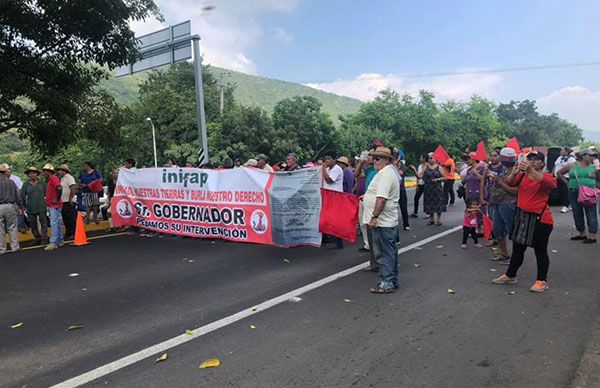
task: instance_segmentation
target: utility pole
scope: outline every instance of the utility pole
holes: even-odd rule
[[[209,160],[207,142],[207,134],[205,118],[202,72],[202,67],[200,55],[199,43],[200,37],[196,35],[191,37],[195,69],[195,86],[196,98],[199,141],[199,145],[198,160],[200,164],[204,164]]]
[[[221,73],[219,82],[220,96],[220,115],[222,116],[224,108],[224,92],[223,73],[222,75]]]

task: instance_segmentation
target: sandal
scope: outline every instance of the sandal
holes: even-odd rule
[[[371,288],[370,291],[372,293],[379,294],[383,294],[394,293],[395,291],[395,289],[394,288],[390,288],[386,289],[381,287],[377,287],[375,288]]]
[[[377,272],[379,271],[378,268],[369,266],[363,269],[363,271],[368,272]]]

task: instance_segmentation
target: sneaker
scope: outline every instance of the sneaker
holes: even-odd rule
[[[500,262],[500,265],[507,266],[511,265],[510,264],[510,262],[511,260],[509,256],[508,258],[504,259]]]
[[[597,242],[597,240],[595,239],[586,238],[583,242],[583,244],[596,244]]]
[[[364,247],[362,247],[357,250],[360,252],[369,252],[370,250],[371,249]]]
[[[427,214],[426,213],[423,217],[423,219],[428,219],[431,217]]]
[[[565,206],[563,206],[560,212],[563,213],[567,213],[569,210],[569,208]]]
[[[461,247],[461,249],[467,249],[467,245],[466,244],[462,244]]]
[[[409,226],[405,226],[404,229],[406,231],[411,230],[411,227]]]
[[[62,242],[58,243],[58,247],[62,247],[66,244],[65,243],[64,241],[60,241]]]
[[[585,240],[588,238],[584,235],[578,235],[570,238],[571,241]]]
[[[539,293],[543,292],[549,288],[548,283],[545,281],[539,281],[538,279],[530,289],[530,291]]]
[[[409,216],[413,218],[418,218],[418,215],[414,213]]]
[[[479,243],[474,245],[476,246],[475,247],[479,248],[483,248],[483,245]]]
[[[495,256],[491,258],[491,261],[501,261],[506,259],[505,257],[501,256],[497,255],[499,256]]]
[[[504,274],[499,277],[495,279],[492,280],[493,283],[498,284],[516,284],[517,282],[517,278],[512,278],[508,277],[506,274]]]
[[[44,249],[46,251],[50,251],[59,249],[57,248],[59,247],[55,244],[51,244],[47,245]]]

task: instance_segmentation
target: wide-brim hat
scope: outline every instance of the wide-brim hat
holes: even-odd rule
[[[249,159],[245,164],[244,162],[244,166],[256,167],[257,165],[257,160],[255,159]]]
[[[379,157],[384,157],[390,159],[394,158],[393,157],[390,149],[386,147],[377,147],[373,153],[372,152],[372,156]]]
[[[70,173],[71,172],[69,166],[67,164],[63,164],[59,166],[58,170],[62,170],[68,172],[66,173]]]
[[[265,161],[267,160],[267,156],[264,154],[259,154],[254,158],[258,161],[261,160],[265,160]]]
[[[42,170],[45,170],[55,172],[54,166],[50,163],[48,163],[43,166]]]
[[[349,159],[347,157],[343,156],[339,158],[338,157],[337,162],[340,162],[346,165],[347,167],[349,164]]]
[[[8,171],[9,169],[9,168],[8,164],[0,164],[0,172],[4,172],[3,173]]]
[[[39,175],[41,171],[35,167],[34,166],[30,166],[25,170],[24,174],[27,175],[31,172],[34,172],[38,174]]]

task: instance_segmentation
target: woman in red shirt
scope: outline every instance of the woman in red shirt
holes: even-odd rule
[[[527,159],[518,163],[505,181],[507,185],[520,188],[517,195],[517,209],[511,238],[513,242],[513,251],[509,267],[505,273],[492,281],[497,284],[517,284],[517,272],[524,260],[524,254],[528,246],[533,247],[537,261],[537,280],[530,290],[534,292],[542,292],[548,289],[547,274],[549,266],[548,245],[549,237],[553,228],[553,219],[550,209],[547,204],[550,192],[558,184],[552,174],[542,172],[544,165],[544,155],[535,151],[527,154]]]

